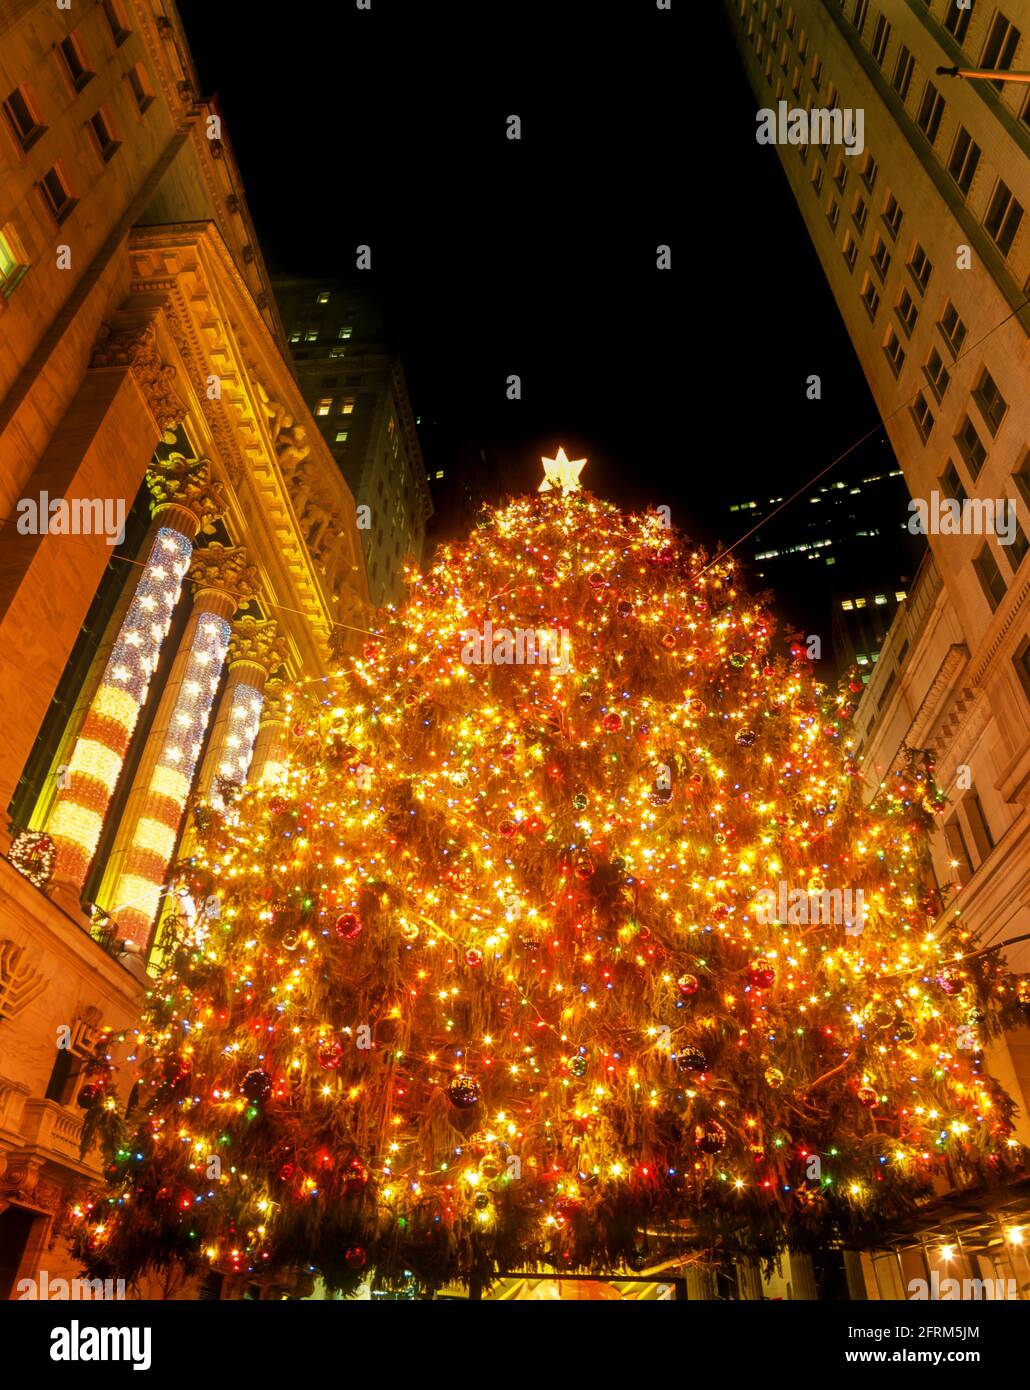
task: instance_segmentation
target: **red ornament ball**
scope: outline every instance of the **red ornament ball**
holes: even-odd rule
[[[343,1043],[338,1039],[328,1039],[320,1041],[318,1048],[318,1062],[325,1069],[335,1069],[339,1067],[343,1059],[344,1051]]]
[[[857,1092],[857,1098],[860,1104],[867,1109],[871,1109],[875,1108],[879,1100],[878,1094],[874,1088],[870,1086],[862,1086]]]
[[[769,989],[775,981],[775,969],[769,961],[763,958],[757,958],[750,963],[748,970],[749,985],[757,989]]]
[[[359,917],[353,911],[339,915],[334,925],[334,929],[338,937],[344,940],[355,940],[362,934],[363,925]]]
[[[675,634],[671,632],[665,632],[660,639],[660,645],[666,650],[671,650],[675,648],[677,644],[677,639]]]
[[[89,1109],[105,1095],[105,1087],[101,1084],[93,1082],[84,1085],[79,1091],[76,1098],[77,1105],[84,1110]]]
[[[623,723],[622,715],[614,711],[604,716],[602,720],[602,726],[605,731],[610,732],[617,732],[622,729]]]
[[[465,953],[464,958],[467,965],[472,968],[477,968],[482,964],[483,958],[483,952],[477,948],[469,948]]]
[[[363,1269],[367,1262],[367,1252],[363,1247],[355,1246],[347,1249],[344,1257],[346,1266],[352,1270],[358,1270]]]
[[[699,986],[699,982],[696,976],[692,974],[686,973],[679,977],[677,981],[677,989],[680,995],[684,997],[690,997],[697,993]]]

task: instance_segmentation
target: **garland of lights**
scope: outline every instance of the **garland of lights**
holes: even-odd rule
[[[228,621],[215,613],[199,610],[195,615],[195,626],[181,685],[169,718],[168,729],[151,776],[130,847],[115,890],[112,909],[126,938],[144,946],[159,903],[161,891],[173,852],[228,648],[231,627]]]
[[[66,785],[59,791],[48,826],[56,847],[56,873],[73,884],[81,887],[96,850],[108,805],[121,772],[128,745],[149,688],[192,555],[192,542],[184,533],[162,526],[157,534],[72,753]]]

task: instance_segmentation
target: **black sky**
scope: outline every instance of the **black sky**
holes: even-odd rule
[[[668,503],[677,525],[705,540],[735,540],[726,504],[770,485],[786,496],[877,422],[877,413],[773,148],[755,143],[755,103],[718,0],[698,0],[660,12],[649,1],[405,4],[374,0],[371,12],[357,11],[349,0],[279,9],[264,35],[233,6],[180,0],[179,7],[206,95],[218,95],[263,251],[272,273],[331,278],[352,269],[355,245],[368,242],[391,341],[402,355],[416,413],[438,426],[426,439],[487,444],[535,487],[540,453],[558,442],[589,457],[586,485],[625,505]],[[824,625],[828,592],[781,593],[790,616]],[[658,243],[672,246],[672,272],[654,268]],[[882,464],[889,451],[875,439],[859,457]],[[508,374],[522,377],[523,400],[505,400]],[[805,399],[806,377],[822,377],[823,401]],[[522,117],[522,141],[504,138],[509,114]]]

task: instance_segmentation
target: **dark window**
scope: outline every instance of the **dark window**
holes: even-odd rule
[[[960,127],[955,140],[948,166],[948,170],[964,194],[968,194],[982,152],[964,127]]]
[[[996,611],[1005,596],[1007,585],[991,549],[989,542],[985,542],[974,561],[974,568],[985,596],[992,611]]]
[[[1030,702],[1030,637],[1025,637],[1012,660],[1028,700]]]
[[[950,856],[950,866],[960,886],[964,886],[972,876],[973,869],[958,813],[956,809],[944,826],[944,833]]]
[[[1018,572],[1030,546],[1026,536],[1018,520],[1014,518],[1014,531],[1013,538],[1010,544],[1001,546],[1013,573]],[[1014,506],[1014,502],[1009,504]]]
[[[881,66],[885,57],[889,43],[891,31],[891,26],[884,15],[879,15],[876,22],[871,48],[872,55],[877,64]]]
[[[949,301],[938,324],[940,330],[954,356],[958,356],[966,335],[966,327],[960,318],[953,304]]]
[[[882,216],[893,238],[896,239],[899,230],[904,216],[903,211],[893,193],[888,193]]]
[[[39,122],[30,104],[27,92],[24,87],[17,87],[3,103],[4,114],[15,137],[23,150],[27,151],[45,131],[45,127]]]
[[[986,859],[994,846],[994,840],[979,797],[976,792],[971,790],[966,792],[962,800],[962,806],[965,812],[966,820],[975,850],[980,862]]]
[[[103,8],[115,45],[120,46],[129,36],[131,32],[127,25],[124,15],[121,11],[121,6],[114,0],[103,0]]]
[[[56,221],[60,223],[64,221],[77,204],[57,167],[50,169],[43,177],[39,185],[49,208]]]
[[[95,74],[89,68],[84,53],[74,36],[69,35],[58,46],[70,79],[75,90],[80,92]]]
[[[105,163],[109,161],[118,148],[120,143],[116,137],[108,116],[102,107],[91,117],[90,122],[101,156]]]
[[[1007,254],[1011,246],[1023,215],[1023,209],[1003,181],[999,179],[984,221],[984,226],[1003,254]]]
[[[1019,469],[1013,474],[1016,485],[1019,490],[1028,509],[1030,509],[1030,450],[1025,454]]]
[[[138,64],[130,69],[126,76],[135,99],[138,110],[141,115],[147,110],[153,100],[148,81],[142,69],[142,65]]]
[[[913,252],[909,265],[909,269],[914,279],[922,292],[926,291],[932,272],[932,264],[929,260],[924,249],[917,244]]]
[[[917,117],[917,123],[932,145],[935,141],[939,128],[945,105],[944,100],[932,83],[927,82]]]
[[[961,503],[968,498],[955,465],[951,460],[943,473],[940,480],[945,491],[945,495],[954,499]]]
[[[54,1101],[61,1105],[70,1105],[75,1096],[84,1063],[67,1048],[58,1048],[57,1053],[45,1094],[45,1099]]]
[[[957,445],[965,460],[974,482],[979,475],[987,456],[985,449],[970,418],[966,416],[959,432],[955,437]]]
[[[918,392],[910,409],[915,424],[924,442],[928,439],[934,424],[934,418],[924,394],[920,391]]]
[[[907,289],[902,289],[895,311],[906,335],[910,337],[918,317],[918,308]]]
[[[990,374],[985,368],[973,393],[973,398],[977,403],[992,435],[996,435],[1007,409],[1007,404]]]
[[[961,44],[968,28],[975,0],[972,0],[968,8],[959,8],[952,0],[950,0],[943,20],[945,29],[952,34],[957,43]]]
[[[950,375],[938,350],[933,347],[924,366],[924,373],[936,398],[940,402],[950,382]]]
[[[999,10],[991,26],[981,59],[980,67],[985,69],[1008,70],[1011,66],[1012,60],[1020,39],[1020,32]],[[1000,80],[992,84],[999,90],[1003,89],[1004,84]]]
[[[855,0],[855,5],[853,15],[853,22],[858,33],[862,35],[868,12],[869,0]]]
[[[892,79],[892,85],[903,103],[907,96],[915,64],[915,60],[906,46],[902,44],[899,50]]]

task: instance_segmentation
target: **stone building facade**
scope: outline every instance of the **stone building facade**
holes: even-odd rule
[[[167,900],[169,870],[189,829],[189,804],[197,793],[216,797],[272,768],[282,724],[282,681],[321,673],[363,640],[371,611],[354,499],[299,390],[221,114],[201,93],[175,6],[111,0],[63,9],[43,0],[19,0],[0,11],[0,704],[0,800],[7,813],[0,835],[0,1297],[11,1297],[23,1278],[71,1276],[61,1236],[62,1211],[77,1189],[99,1178],[95,1154],[80,1155],[82,1070],[103,1037],[134,1026]]]
[[[1005,958],[1013,971],[1030,972],[1030,901],[1030,311],[1030,88],[1026,82],[963,78],[938,69],[1024,70],[1030,69],[1030,24],[1017,0],[959,5],[953,0],[726,0],[726,7],[759,108],[862,112],[862,149],[852,154],[833,140],[778,144],[777,152],[882,416],[913,502],[926,509],[929,550],[884,640],[854,719],[869,794],[898,767],[904,746],[933,750],[937,778],[949,797],[934,855],[948,922],[959,917],[984,946],[1006,942]],[[940,1215],[906,1250],[866,1262],[868,1297],[893,1297],[910,1276],[1013,1277],[1025,1288],[1028,1268],[1020,1244],[1026,1199],[992,1214]],[[1030,1144],[1030,1029],[1009,1032],[991,1051],[988,1066],[1019,1103],[1018,1137]],[[942,499],[954,499],[962,524],[937,526]],[[907,505],[885,525],[904,526],[920,511]]]

